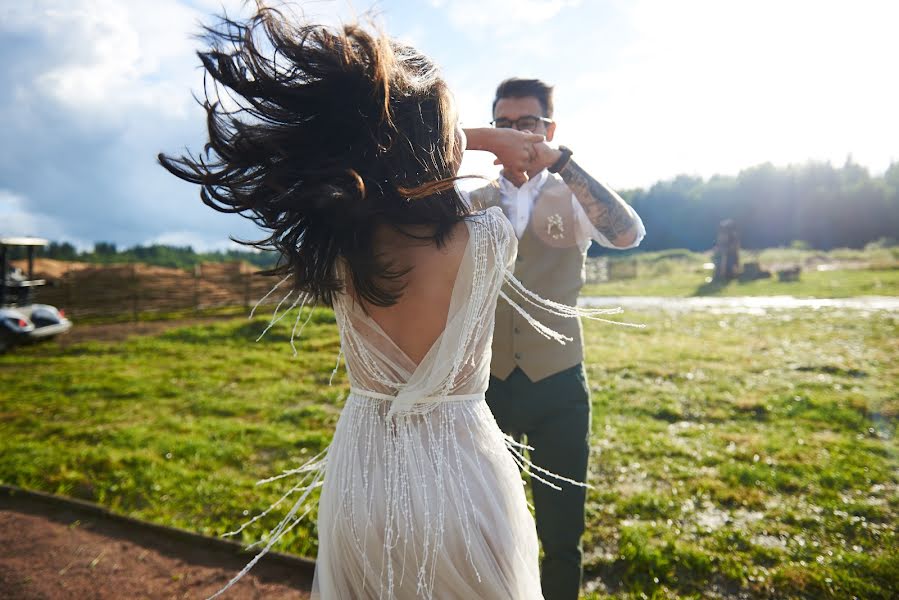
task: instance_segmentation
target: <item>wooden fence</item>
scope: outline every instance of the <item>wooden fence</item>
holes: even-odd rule
[[[127,314],[137,320],[142,313],[153,312],[197,311],[219,307],[242,306],[250,307],[263,297],[277,282],[277,278],[258,275],[254,267],[240,263],[207,263],[190,270],[171,269],[138,264],[88,267],[69,270],[58,277],[46,278],[48,284],[38,289],[35,300],[62,308],[71,318],[119,316]],[[284,294],[273,294],[265,303],[277,303]]]
[[[603,283],[615,280],[636,278],[638,273],[638,265],[636,260],[631,258],[623,259],[610,259],[607,257],[600,257],[596,258],[588,258],[585,264],[585,269],[586,283],[590,284]]]
[[[136,320],[144,313],[160,312],[197,311],[221,307],[251,306],[266,295],[277,282],[277,278],[259,275],[256,268],[246,263],[204,263],[191,270],[157,267],[140,264],[86,266],[82,263],[63,272],[51,275],[37,274],[47,280],[47,284],[37,290],[36,301],[53,305],[65,310],[69,317],[113,317],[129,315]],[[633,260],[612,260],[603,257],[586,260],[586,278],[588,283],[599,283],[619,279],[632,278],[637,275],[637,263]],[[283,293],[276,293],[266,299],[265,304],[277,303],[286,291],[286,285]]]

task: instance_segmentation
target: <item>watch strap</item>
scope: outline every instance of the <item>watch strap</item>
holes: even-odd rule
[[[566,165],[573,153],[571,149],[565,146],[559,146],[559,150],[561,154],[558,160],[552,165],[547,168],[550,173],[557,173]]]

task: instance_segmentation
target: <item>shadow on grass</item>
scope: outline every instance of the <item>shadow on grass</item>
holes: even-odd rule
[[[728,281],[712,280],[713,281],[705,282],[696,288],[692,295],[693,297],[702,296],[708,296],[715,295],[727,287],[732,282]]]
[[[159,339],[194,344],[225,343],[239,343],[254,342],[264,332],[268,322],[262,319],[255,319],[251,321],[233,321],[226,323],[212,324],[201,326],[191,326],[170,331],[161,335]],[[274,342],[290,342],[296,316],[288,316],[270,330],[266,332],[261,341]],[[306,327],[320,325],[334,325],[336,321],[332,311],[324,309],[316,309],[311,316],[304,314],[300,321],[296,331],[306,322]]]
[[[194,326],[176,329],[162,334],[159,338],[163,340],[192,344],[207,344],[238,343],[252,342],[261,334],[265,327],[264,323],[257,321],[245,322],[239,325],[229,324],[224,326],[218,325]],[[276,337],[279,332],[270,331],[265,337]]]

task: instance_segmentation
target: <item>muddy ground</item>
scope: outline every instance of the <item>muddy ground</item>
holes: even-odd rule
[[[186,548],[184,544],[135,533],[125,525],[63,512],[52,516],[0,507],[0,597],[10,600],[203,599],[220,589],[239,571],[244,560],[237,557],[224,557],[214,551],[205,553],[201,547]],[[224,595],[224,599],[248,599],[297,600],[309,598],[308,573],[271,572],[249,573]]]

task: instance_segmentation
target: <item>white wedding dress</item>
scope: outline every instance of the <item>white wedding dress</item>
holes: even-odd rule
[[[509,270],[516,254],[517,237],[498,207],[468,218],[469,240],[454,285],[445,328],[420,363],[413,362],[349,296],[339,296],[334,307],[351,388],[328,450],[305,465],[271,479],[298,477],[298,482],[285,496],[300,494],[286,518],[272,531],[262,552],[233,581],[243,575],[280,537],[309,511],[308,492],[321,486],[318,514],[319,545],[312,597],[324,599],[541,599],[537,536],[523,488],[520,468],[553,486],[580,484],[552,476],[526,460],[523,448],[501,433],[484,399],[489,380],[495,305],[500,296],[527,317],[525,303],[559,315],[596,317],[618,311],[606,309],[580,310],[540,299],[522,287]],[[565,339],[528,316],[529,322],[548,337],[564,343]]]

